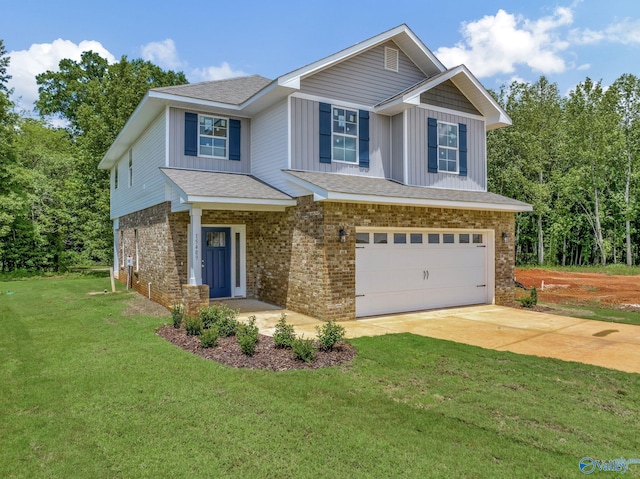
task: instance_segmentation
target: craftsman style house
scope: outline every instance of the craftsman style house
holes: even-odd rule
[[[325,320],[342,320],[378,314],[481,303],[505,303],[513,300],[514,214],[532,209],[526,204],[487,192],[486,131],[510,125],[509,117],[464,65],[447,70],[406,25],[402,25],[273,80],[255,76],[149,90],[98,166],[111,171],[111,210],[114,238],[114,265],[119,278],[166,307],[182,301],[191,311],[213,298],[252,297]]]

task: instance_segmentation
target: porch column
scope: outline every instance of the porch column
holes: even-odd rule
[[[202,209],[192,206],[190,213],[190,241],[189,246],[190,270],[189,285],[196,286],[202,284],[201,249],[201,221]]]

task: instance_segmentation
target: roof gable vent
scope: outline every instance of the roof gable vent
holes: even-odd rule
[[[398,72],[399,66],[399,51],[396,49],[388,47],[384,47],[384,68],[391,71]]]

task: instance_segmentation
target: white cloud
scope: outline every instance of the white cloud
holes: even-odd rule
[[[586,29],[582,30],[576,29],[571,31],[571,37],[574,42],[578,44],[594,44],[603,42],[618,43],[626,45],[636,44],[640,44],[640,19],[634,19],[626,18],[616,23],[612,23],[603,30],[597,31]]]
[[[156,64],[165,69],[173,69],[173,70],[181,68],[183,64],[179,59],[177,50],[174,41],[171,39],[166,39],[159,42],[151,42],[141,47],[142,58]]]
[[[201,68],[197,68],[191,71],[189,78],[195,82],[206,81],[219,80],[247,75],[248,74],[241,70],[234,70],[227,62],[223,62],[220,66],[212,66]]]
[[[115,58],[100,42],[89,40],[76,44],[68,40],[58,39],[51,43],[37,44],[32,44],[28,50],[13,51],[9,52],[10,64],[7,72],[13,77],[9,82],[9,87],[14,89],[12,99],[19,110],[32,111],[34,102],[38,99],[38,89],[35,76],[48,70],[57,71],[60,60],[67,58],[79,61],[83,52],[91,50],[99,54],[111,63],[115,62]]]
[[[446,66],[451,67],[463,63],[479,77],[488,77],[498,74],[515,73],[517,65],[525,65],[544,74],[565,72],[567,65],[560,53],[569,47],[569,43],[559,37],[558,32],[561,28],[573,23],[572,9],[565,7],[559,7],[554,11],[553,15],[534,20],[508,13],[501,9],[493,16],[486,16],[479,20],[463,24],[461,32],[465,40],[452,47],[441,47],[434,53]]]
[[[591,68],[591,64],[587,63],[585,64],[579,65],[577,68],[578,71],[582,71],[587,70]]]

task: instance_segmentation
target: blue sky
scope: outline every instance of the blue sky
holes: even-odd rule
[[[13,76],[14,99],[20,108],[29,110],[37,96],[34,74],[56,68],[60,58],[78,58],[83,50],[92,49],[113,61],[123,56],[148,59],[165,68],[183,70],[191,82],[254,74],[274,78],[401,24],[405,22],[448,68],[464,62],[487,88],[495,89],[513,80],[534,81],[542,74],[558,84],[563,95],[588,76],[608,85],[623,73],[640,74],[640,2],[632,0],[541,0],[536,2],[481,0],[459,0],[444,8],[441,0],[349,2],[328,0],[322,2],[282,1],[201,2],[114,0],[98,2],[76,1],[0,0],[4,14],[0,19],[0,35],[11,58],[10,72]]]

